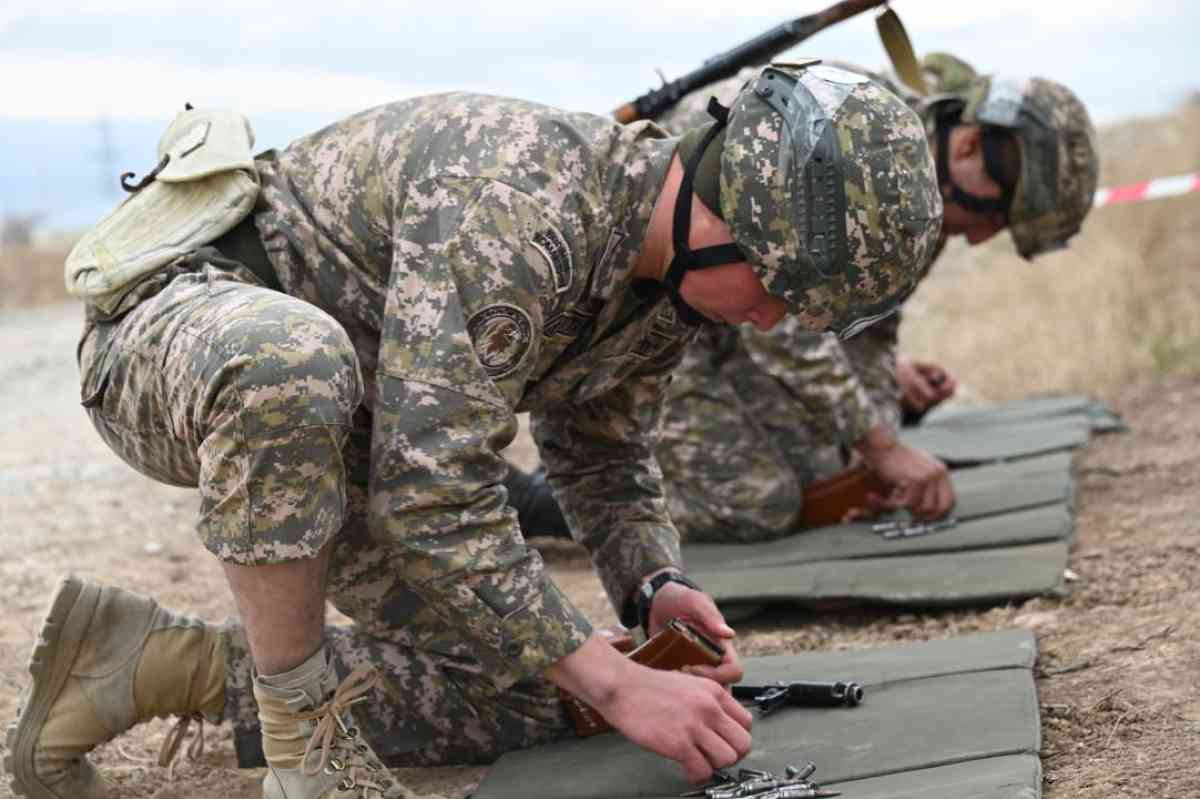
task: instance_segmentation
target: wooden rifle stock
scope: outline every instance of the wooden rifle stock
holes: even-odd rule
[[[804,487],[803,507],[800,521],[805,529],[840,524],[850,509],[869,509],[867,499],[870,494],[885,496],[890,493],[890,487],[865,466],[860,465],[827,478],[815,481]]]
[[[648,667],[664,670],[677,670],[690,665],[719,665],[723,659],[724,653],[720,644],[713,642],[689,624],[679,619],[672,619],[664,629],[637,648],[632,648],[632,639],[627,636],[610,637],[610,643],[635,662]],[[610,731],[611,727],[598,712],[577,697],[560,689],[560,694],[579,737],[586,737]]]
[[[886,0],[843,0],[819,12],[793,19],[706,61],[698,68],[639,97],[615,110],[612,114],[616,120],[624,124],[643,119],[655,119],[673,106],[686,94],[732,76],[744,67],[768,63],[773,57],[807,39],[824,29],[865,11],[885,4]]]

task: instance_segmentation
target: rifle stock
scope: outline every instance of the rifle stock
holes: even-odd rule
[[[885,4],[886,0],[843,0],[821,11],[785,22],[725,52],[704,61],[701,66],[677,79],[644,94],[615,110],[612,115],[618,122],[628,123],[643,119],[654,119],[676,104],[686,94],[736,74],[741,68],[767,63],[776,55],[814,35],[824,29],[865,11]]]
[[[631,639],[626,636],[610,637],[610,642],[635,662],[648,667],[663,670],[677,670],[690,665],[720,665],[724,655],[723,646],[709,639],[682,619],[672,619],[666,628],[635,649],[631,647]],[[613,729],[600,714],[576,696],[560,689],[560,695],[579,737],[589,737]]]
[[[891,488],[866,467],[860,465],[821,480],[817,480],[805,486],[801,521],[803,528],[813,528],[839,524],[850,509],[867,509],[867,499],[870,494],[886,496]]]

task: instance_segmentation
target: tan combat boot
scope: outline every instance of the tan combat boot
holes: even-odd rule
[[[91,750],[142,721],[156,717],[180,715],[183,720],[164,746],[164,757],[173,757],[192,717],[218,722],[224,704],[225,638],[219,631],[197,619],[185,617],[160,608],[153,599],[69,577],[62,581],[53,599],[28,665],[33,682],[23,696],[16,720],[9,725],[4,765],[12,776],[14,793],[32,799],[104,799],[107,791],[85,755]]]
[[[381,681],[378,675],[368,667],[359,667],[339,684],[333,667],[322,648],[302,665],[285,674],[268,677],[256,676],[253,690],[259,708],[264,754],[270,770],[264,780],[263,799],[407,799],[417,796],[398,782],[385,767],[354,725],[349,709],[351,705],[368,699],[367,693]]]

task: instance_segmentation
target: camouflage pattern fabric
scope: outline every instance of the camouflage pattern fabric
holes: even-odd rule
[[[176,262],[158,292],[140,302],[117,323],[89,323],[79,347],[83,402],[97,431],[113,451],[146,476],[173,485],[200,487],[201,500],[197,529],[205,546],[221,559],[244,564],[269,563],[313,556],[343,523],[343,485],[337,465],[350,420],[364,393],[354,352],[341,327],[323,311],[286,295],[260,288],[252,274],[206,247]]]
[[[365,633],[385,629],[397,645],[452,653],[459,668],[481,675],[497,696],[576,650],[592,629],[549,578],[537,552],[526,546],[500,484],[507,466],[499,453],[516,434],[515,412],[530,411],[559,498],[593,557],[616,607],[651,570],[680,564],[677,534],[669,519],[652,450],[668,373],[694,334],[658,292],[636,290],[633,274],[648,220],[676,144],[650,123],[621,127],[610,120],[503,98],[455,94],[409,100],[368,110],[265,156],[257,163],[264,190],[254,219],[285,294],[266,290],[208,250],[184,258],[138,292],[141,302],[119,318],[89,322],[80,352],[86,404],[108,444],[137,468],[166,483],[199,486],[204,503],[198,529],[211,551],[234,562],[259,565],[308,556],[330,539],[337,541],[330,591]],[[370,532],[350,536],[348,436],[361,435],[361,513]]]
[[[932,94],[962,93],[969,89],[977,74],[972,66],[952,54],[940,52],[931,52],[923,57],[921,63],[927,86]]]
[[[761,541],[793,533],[803,506],[803,484],[847,468],[852,463],[851,445],[871,428],[881,424],[898,429],[901,415],[896,369],[900,313],[882,319],[846,341],[810,332],[790,317],[766,334],[747,327],[718,336],[701,336],[689,351],[670,391],[668,415],[657,455],[666,475],[671,513],[686,541]],[[744,69],[736,76],[688,95],[655,122],[675,132],[706,124],[710,96],[729,106],[759,69]],[[927,135],[932,135],[933,118],[917,96],[887,74],[868,72],[847,63],[825,62],[865,74],[884,84],[921,114]],[[924,277],[945,241],[940,237],[920,277]],[[742,464],[742,480],[726,464]],[[948,80],[960,73],[947,69]]]
[[[738,540],[780,529],[780,519],[787,516],[776,503],[772,487],[806,482],[835,470],[848,445],[875,423],[898,427],[901,414],[895,363],[900,315],[894,314],[841,343],[806,335],[789,320],[767,334],[743,330],[741,341],[724,347],[739,354],[729,358],[765,372],[749,399],[761,399],[761,406],[748,412],[731,405],[720,416],[713,408],[696,406],[691,396],[715,397],[728,392],[734,373],[706,368],[715,353],[710,337],[697,342],[695,358],[690,355],[672,393],[672,405],[659,455],[667,475],[673,515],[686,538]],[[1055,210],[1026,225],[1015,224],[1013,232],[1019,251],[1055,237],[1064,229],[1076,230],[1090,203],[1095,186],[1091,128],[1084,108],[1068,90],[1052,82],[1034,79],[1022,85],[1022,101],[1064,134],[1053,140],[1059,149],[1053,180],[1057,180]],[[948,95],[969,95],[977,107],[987,94],[972,95],[977,87],[991,87],[990,79],[980,78],[968,64],[946,54],[931,54],[922,62],[934,96],[926,101],[887,73],[868,73],[920,113],[928,138],[935,136],[935,104]],[[689,95],[657,121],[671,130],[682,131],[707,123],[709,96],[728,106],[759,71],[747,68],[734,77]],[[762,486],[759,513],[752,503],[733,504],[713,486],[707,492],[693,489],[708,482],[705,472],[727,476],[720,463],[752,464],[755,483],[726,489],[737,497],[753,497],[755,486]],[[763,421],[784,415],[797,420],[794,427],[811,426],[803,431],[780,427],[769,446],[789,452],[790,475],[770,472],[767,451],[757,435]],[[720,450],[721,462],[690,442],[710,438]],[[742,533],[719,521],[730,517],[731,506],[746,509],[738,518]],[[920,278],[924,278],[946,242],[942,236]],[[811,448],[807,459],[802,447],[806,441]],[[838,65],[861,73],[854,65]]]
[[[942,205],[934,164],[920,118],[884,86],[862,74],[822,64],[803,68],[771,64],[755,73],[733,101],[721,154],[720,197],[723,216],[745,257],[758,266],[768,291],[783,298],[809,329],[835,332],[844,337],[893,311],[914,288],[940,237]],[[840,162],[836,173],[829,172],[813,149],[821,132],[837,140],[828,158]]]
[[[900,389],[896,373],[896,363],[898,352],[898,332],[902,316],[898,313],[880,321],[853,338],[842,342],[830,341],[826,344],[832,348],[840,345],[840,349],[849,363],[851,375],[855,376],[867,398],[868,418],[893,430],[898,430],[901,423]],[[857,403],[857,392],[852,392],[850,403]],[[848,426],[843,429],[853,432]]]
[[[575,735],[555,687],[543,679],[529,677],[498,691],[485,665],[475,655],[460,631],[449,624],[410,585],[402,571],[392,566],[404,558],[404,542],[379,539],[371,534],[370,489],[371,418],[362,408],[351,421],[342,451],[346,480],[346,520],[336,536],[326,591],[331,604],[356,622],[350,626],[326,626],[325,644],[342,676],[361,665],[372,665],[383,675],[385,696],[354,706],[354,717],[377,753],[391,766],[443,765],[493,762],[501,753]],[[240,766],[248,768],[262,766],[260,724],[252,688],[252,658],[241,624],[235,618],[225,624],[228,640],[224,719],[232,723]]]
[[[667,494],[672,516],[686,542],[747,542],[768,540],[797,532],[805,483],[842,471],[849,463],[852,443],[881,421],[852,355],[852,348],[873,367],[878,355],[870,348],[854,348],[872,329],[845,343],[830,335],[810,332],[791,316],[769,333],[751,330],[719,329],[708,331],[689,349],[673,384],[657,455],[667,481]],[[868,367],[863,374],[874,378],[875,369]]]
[[[1042,78],[1010,78],[998,76],[979,76],[962,96],[966,103],[961,117],[964,122],[1011,128],[1021,150],[1021,169],[1009,214],[1009,230],[1018,253],[1028,260],[1043,252],[1064,247],[1072,236],[1079,231],[1091,208],[1098,183],[1099,166],[1095,131],[1085,107],[1071,90],[1059,83]]]
[[[324,640],[339,675],[349,674],[355,666],[369,664],[384,676],[382,694],[351,709],[356,723],[381,759],[390,767],[490,764],[507,752],[576,737],[556,688],[545,680],[525,679],[497,695],[488,678],[436,651],[420,650],[366,633],[356,626],[327,626]],[[251,686],[253,664],[244,631],[232,621],[225,626],[228,637],[225,720],[232,723],[239,768],[256,768],[266,765],[261,748],[261,730]]]

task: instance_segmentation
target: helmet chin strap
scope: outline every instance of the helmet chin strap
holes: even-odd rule
[[[1006,222],[1013,195],[1013,187],[1007,182],[1004,172],[1000,135],[986,129],[981,134],[985,172],[1002,190],[1001,197],[982,197],[970,193],[960,187],[953,179],[949,168],[950,130],[960,124],[956,115],[945,115],[937,120],[937,169],[939,184],[950,186],[950,194],[946,200],[970,212],[983,215],[998,213],[1003,215]]]
[[[681,285],[687,271],[740,262],[746,260],[740,249],[733,243],[707,247],[694,251],[689,248],[690,227],[695,174],[708,147],[728,122],[728,110],[712,97],[707,110],[717,121],[707,133],[684,167],[684,172],[674,209],[673,222],[673,234],[674,256],[663,278],[662,285],[667,292],[680,318],[685,323],[695,327],[710,321],[686,302],[681,293]]]

